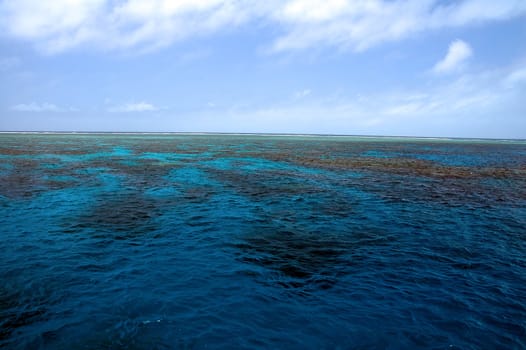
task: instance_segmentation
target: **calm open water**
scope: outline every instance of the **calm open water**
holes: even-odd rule
[[[0,144],[0,347],[8,349],[228,349],[238,348],[333,349],[526,349],[526,142],[309,137],[186,135],[29,135],[2,134]]]

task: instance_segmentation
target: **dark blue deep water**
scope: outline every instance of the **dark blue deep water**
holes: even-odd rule
[[[188,135],[28,135],[2,134],[0,144],[0,347],[8,349],[387,349],[526,349],[526,142],[367,138]]]

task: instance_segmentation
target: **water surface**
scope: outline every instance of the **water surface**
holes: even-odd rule
[[[0,147],[0,347],[11,349],[177,349],[230,348],[343,349],[522,349],[526,346],[526,143],[476,140],[445,140],[333,137],[295,137],[227,135],[43,135],[1,134]]]

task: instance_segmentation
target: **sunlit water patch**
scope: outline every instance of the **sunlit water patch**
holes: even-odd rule
[[[199,349],[203,348],[390,349],[427,348],[439,349],[526,348],[526,142],[361,138],[188,135],[0,135],[0,280],[0,347],[11,349]]]

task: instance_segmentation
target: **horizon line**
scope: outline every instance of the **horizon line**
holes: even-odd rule
[[[518,141],[526,141],[526,138],[505,138],[483,137],[442,136],[427,136],[405,135],[349,134],[308,133],[290,133],[268,132],[219,132],[197,131],[47,131],[25,130],[1,130],[0,134],[65,134],[69,135],[82,134],[102,134],[125,135],[218,135],[233,136],[237,135],[256,136],[295,136],[318,137],[350,137],[373,138],[402,138],[425,139],[450,140],[473,140]]]

